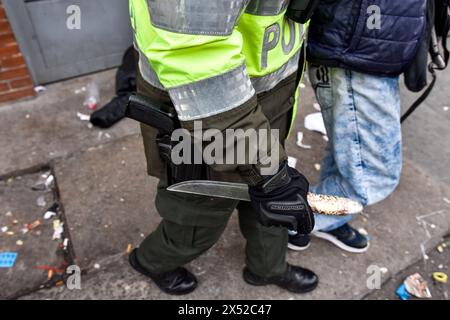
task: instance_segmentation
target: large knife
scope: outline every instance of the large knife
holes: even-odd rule
[[[246,201],[250,201],[248,190],[248,185],[240,183],[236,183],[205,180],[193,180],[181,182],[170,186],[166,190],[177,192],[214,197]],[[307,200],[313,211],[319,214],[341,216],[361,213],[364,207],[359,203],[348,198],[310,193],[309,192]]]

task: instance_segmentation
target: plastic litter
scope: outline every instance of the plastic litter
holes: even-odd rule
[[[56,216],[59,205],[56,203],[55,203],[47,209],[43,216],[45,220],[48,220],[55,216]]]
[[[387,274],[388,272],[388,268],[384,267],[382,267],[381,266],[380,271],[382,274]]]
[[[411,275],[405,279],[404,284],[406,288],[407,291],[412,295],[418,298],[431,298],[431,294],[427,283],[419,273],[414,273],[416,274]]]
[[[448,281],[448,275],[446,273],[442,272],[434,272],[432,275],[433,279],[438,282],[446,284]]]
[[[86,87],[86,94],[85,99],[83,105],[87,107],[87,108],[91,110],[95,110],[97,107],[100,97],[99,89],[96,83],[94,82],[90,82]]]
[[[56,216],[56,212],[48,211],[46,213],[45,211],[44,218],[46,220],[48,220],[55,216]]]
[[[62,245],[63,245],[63,249],[66,250],[67,250],[68,245],[69,243],[69,239],[67,238],[65,238]]]
[[[97,138],[99,139],[97,140],[101,140],[104,136],[106,139],[110,139],[111,137],[112,136],[108,133],[104,133],[103,131],[100,131],[98,134]]]
[[[296,158],[292,157],[289,156],[288,159],[288,166],[292,168],[295,168],[298,160]]]
[[[34,90],[36,93],[40,93],[45,91],[48,89],[44,86],[36,86],[35,88],[34,86]]]
[[[324,122],[322,117],[322,113],[320,112],[316,112],[318,113],[313,113],[306,116],[304,121],[304,125],[306,129],[317,132],[321,133],[323,135],[327,135],[326,130]]]
[[[409,300],[411,296],[410,295],[406,289],[406,288],[404,284],[401,284],[396,291],[396,295],[402,300]]]
[[[54,240],[61,239],[62,234],[64,231],[64,227],[63,229],[64,224],[58,219],[57,219],[53,221],[53,228],[54,232],[52,238]]]
[[[39,196],[36,201],[36,204],[40,207],[45,207],[47,203],[46,204],[45,196],[41,195],[43,196]]]
[[[76,94],[79,94],[83,92],[86,92],[86,87],[84,86],[79,89],[74,90],[75,95]]]
[[[1,228],[1,232],[4,233],[5,233],[10,229],[6,226],[5,226]]]
[[[47,190],[51,188],[53,185],[54,181],[54,177],[53,175],[49,175],[45,181],[44,184]]]
[[[303,132],[299,131],[297,134],[297,139],[296,143],[298,147],[305,149],[310,149],[313,147],[310,145],[303,144],[303,140],[304,136]]]
[[[54,177],[55,176],[51,175],[51,172],[47,172],[43,174],[42,174],[36,183],[32,186],[32,190],[37,191],[47,191],[53,187]]]
[[[14,265],[18,254],[15,252],[0,252],[0,268],[12,268]]]
[[[91,116],[89,114],[85,114],[78,112],[77,113],[77,118],[78,116],[79,120],[84,121],[90,121]]]

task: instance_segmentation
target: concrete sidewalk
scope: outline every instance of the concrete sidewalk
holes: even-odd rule
[[[39,235],[27,234],[23,245],[19,246],[5,234],[0,233],[0,251],[15,251],[19,254],[15,266],[10,269],[0,269],[0,286],[9,289],[4,298],[19,297],[25,299],[172,299],[159,291],[154,284],[131,270],[127,263],[125,252],[130,243],[134,248],[155,227],[160,220],[153,203],[156,180],[145,175],[145,163],[142,144],[137,124],[129,120],[124,120],[110,130],[91,129],[77,118],[76,112],[88,113],[82,105],[83,95],[73,93],[92,80],[101,86],[102,104],[112,96],[114,71],[109,71],[53,85],[36,99],[0,107],[0,147],[9,152],[0,153],[0,211],[0,227],[12,223],[5,214],[10,211],[28,223],[41,218],[45,208],[36,207],[37,193],[28,190],[40,169],[50,168],[56,178],[55,193],[56,199],[61,205],[61,218],[65,223],[65,235],[71,242],[63,261],[75,263],[83,269],[82,290],[69,290],[64,286],[41,290],[39,283],[49,285],[47,271],[35,272],[38,264],[60,265],[59,245],[44,228]],[[235,215],[218,244],[188,267],[199,277],[200,287],[186,299],[361,299],[375,293],[367,288],[367,266],[374,265],[388,268],[381,281],[388,283],[409,266],[423,258],[424,251],[433,250],[450,229],[450,178],[448,168],[450,160],[450,111],[444,111],[445,102],[450,105],[450,92],[444,89],[450,78],[450,72],[445,72],[427,105],[422,106],[404,126],[405,146],[405,164],[401,183],[395,193],[385,201],[366,210],[364,214],[356,218],[354,226],[366,229],[371,236],[371,247],[365,255],[349,255],[321,240],[314,239],[309,250],[299,253],[289,252],[289,261],[312,269],[319,274],[321,282],[316,291],[307,295],[293,295],[274,287],[256,288],[246,285],[240,277],[244,264],[244,240],[240,234]],[[304,143],[313,146],[311,150],[301,149],[295,145],[295,133],[288,142],[288,154],[299,159],[298,166],[314,184],[319,177],[315,165],[319,162],[326,143],[319,134],[306,131],[303,127],[303,116],[314,111],[312,107],[314,100],[312,89],[308,85],[302,94],[302,106],[294,132],[300,130],[305,133]],[[26,286],[17,279],[34,269],[33,286]],[[33,249],[37,246],[45,249],[37,262]],[[402,96],[407,106],[414,97],[405,92]],[[424,227],[419,221],[426,221],[428,228]],[[430,274],[422,274],[429,281]]]

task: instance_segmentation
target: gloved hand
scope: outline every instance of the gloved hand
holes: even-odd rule
[[[290,167],[284,162],[277,173],[255,186],[250,186],[249,191],[251,203],[261,224],[265,226],[276,226],[285,227],[292,231],[296,231],[301,234],[308,234],[314,229],[314,216],[312,211],[307,202],[307,196],[309,189],[309,183],[305,177],[295,169]]]

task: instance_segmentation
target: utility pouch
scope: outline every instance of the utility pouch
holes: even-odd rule
[[[321,0],[291,0],[286,12],[286,16],[292,20],[299,23],[304,24],[311,18],[320,1]]]
[[[160,157],[166,165],[167,170],[166,175],[169,185],[188,180],[192,180],[205,179],[206,173],[206,165],[202,164],[176,164],[172,163],[172,150],[176,142],[171,139],[173,131],[181,127],[181,126],[175,111],[171,106],[165,105],[138,94],[135,94],[130,96],[125,115],[129,118],[145,124],[158,130],[158,134],[156,140]]]
[[[160,133],[167,133],[171,134],[175,129],[180,127],[180,125],[175,111],[170,106],[159,103],[139,94],[135,94],[130,96],[128,104],[125,113],[126,117],[130,118],[137,121],[158,129]]]
[[[206,165],[202,163],[203,164],[195,164],[192,158],[191,160],[191,164],[174,164],[172,161],[172,150],[176,142],[171,141],[171,134],[165,133],[159,135],[156,139],[161,159],[165,162],[167,167],[167,171],[166,175],[169,185],[185,181],[206,179]],[[190,149],[193,150],[194,146]]]

